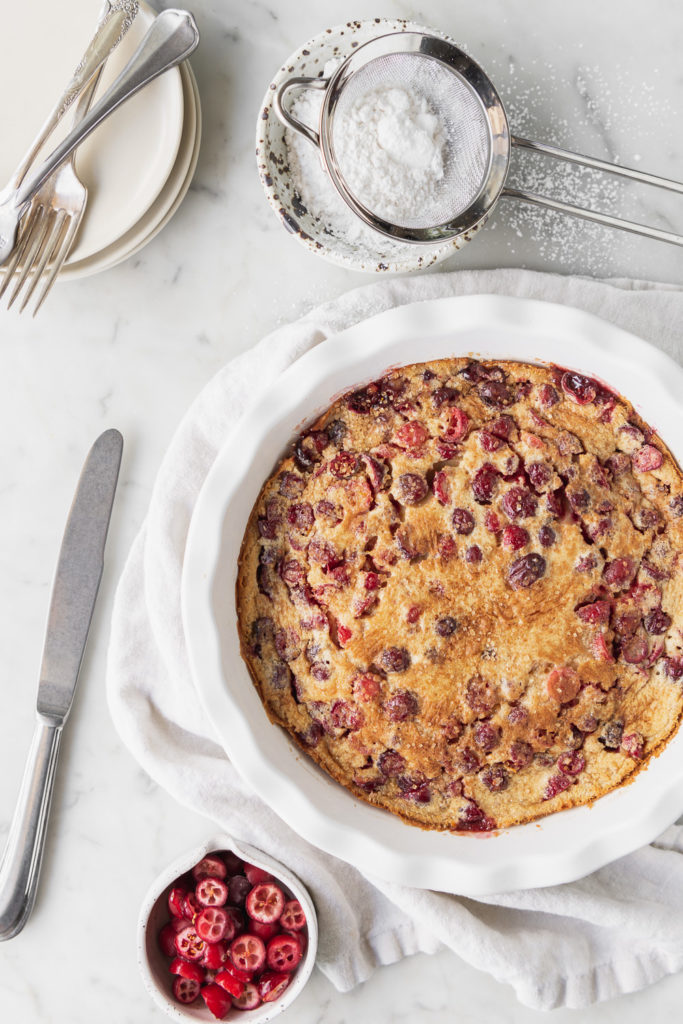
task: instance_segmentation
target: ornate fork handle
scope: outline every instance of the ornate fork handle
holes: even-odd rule
[[[107,0],[105,7],[94,34],[78,66],[60,98],[46,120],[21,162],[12,175],[10,188],[18,188],[45,142],[78,95],[103,65],[128,30],[137,14],[139,6],[138,0]]]

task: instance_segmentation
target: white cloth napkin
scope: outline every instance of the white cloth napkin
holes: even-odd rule
[[[313,893],[320,919],[319,966],[340,991],[366,980],[375,968],[419,951],[433,952],[445,945],[470,964],[512,985],[520,1001],[534,1008],[579,1007],[642,988],[683,967],[683,827],[674,825],[655,843],[576,883],[474,900],[394,885],[367,876],[306,844],[251,792],[227,759],[201,709],[189,670],[180,613],[180,586],[186,536],[196,498],[216,454],[237,424],[250,397],[308,349],[363,318],[399,304],[454,294],[497,292],[565,303],[593,312],[653,342],[679,360],[683,357],[683,289],[624,281],[607,283],[514,270],[446,273],[387,280],[355,290],[278,330],[226,366],[203,390],[181,423],[158,474],[146,522],[131,551],[119,585],[114,608],[108,664],[108,695],[112,717],[125,743],[149,775],[184,804],[291,866]]]

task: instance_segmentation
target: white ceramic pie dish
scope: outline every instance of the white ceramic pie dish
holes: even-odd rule
[[[599,378],[629,400],[683,462],[683,369],[651,345],[589,314],[551,303],[484,295],[439,299],[396,308],[362,322],[308,352],[263,392],[217,457],[197,502],[188,539],[182,586],[183,615],[193,675],[203,703],[231,759],[260,796],[304,838],[366,872],[396,882],[469,895],[558,884],[578,878],[651,841],[683,812],[683,730],[630,783],[587,807],[576,808],[486,837],[424,831],[357,799],[321,771],[267,717],[240,655],[236,625],[235,584],[239,548],[250,512],[261,486],[300,427],[323,411],[338,394],[374,378],[392,366],[468,353],[494,358],[556,363]]]

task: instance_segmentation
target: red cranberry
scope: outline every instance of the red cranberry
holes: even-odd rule
[[[447,536],[439,536],[437,543],[437,548],[439,555],[442,559],[446,560],[453,556],[456,550],[456,542],[451,536],[445,535]]]
[[[426,780],[422,777],[418,775],[406,775],[397,777],[397,786],[403,798],[420,803],[428,803],[431,799],[431,790]]]
[[[536,500],[530,491],[520,487],[511,487],[504,495],[502,501],[502,506],[503,510],[510,519],[527,518],[535,515],[536,509]]]
[[[572,784],[571,778],[565,774],[555,774],[550,776],[546,784],[543,795],[543,800],[548,800],[553,798],[569,788]]]
[[[530,538],[526,529],[516,525],[512,524],[505,527],[502,534],[502,545],[509,550],[517,550],[529,543]]]
[[[455,457],[458,451],[458,444],[440,439],[435,440],[435,447],[440,459],[447,461]]]
[[[449,409],[448,416],[448,425],[445,431],[445,440],[451,442],[456,442],[461,440],[467,432],[469,425],[469,417],[465,412],[456,407]]]
[[[499,745],[501,738],[501,731],[499,727],[495,726],[488,722],[482,722],[476,726],[474,733],[474,738],[475,742],[484,752],[489,753]]]
[[[603,571],[603,579],[606,585],[615,590],[623,589],[630,581],[634,572],[634,566],[633,561],[629,558],[620,558],[607,563]]]
[[[614,720],[605,724],[598,739],[605,749],[615,751],[620,749],[623,732],[623,722]]]
[[[677,658],[668,658],[664,659],[665,668],[667,674],[673,681],[677,681],[683,678],[683,657],[679,657]]]
[[[522,706],[513,706],[508,713],[508,722],[513,725],[518,725],[525,724],[528,720],[529,715],[527,709]]]
[[[662,465],[663,459],[662,453],[658,449],[652,445],[645,445],[632,456],[632,464],[634,469],[639,472],[645,472],[657,469]]]
[[[403,756],[395,750],[385,750],[380,756],[377,763],[380,772],[386,777],[395,777],[402,774],[406,766],[406,762]]]
[[[406,648],[396,647],[391,647],[382,651],[379,658],[380,663],[382,667],[386,672],[399,673],[406,671],[410,665],[411,661],[410,655]]]
[[[456,766],[461,775],[467,775],[472,774],[478,770],[480,766],[480,762],[476,753],[469,747],[464,747],[458,753],[456,759]]]
[[[645,751],[645,741],[642,735],[637,732],[627,734],[622,736],[621,748],[626,755],[637,761],[643,758]]]
[[[605,624],[609,621],[610,611],[610,603],[607,601],[597,601],[593,603],[581,606],[575,609],[576,615],[584,622],[591,624]]]
[[[504,440],[485,430],[481,430],[479,433],[479,444],[483,450],[490,453],[498,450],[505,444]]]
[[[322,519],[330,526],[334,526],[341,522],[343,518],[343,511],[333,503],[328,500],[320,500],[315,507],[315,513],[316,517]]]
[[[453,406],[459,396],[459,392],[455,387],[445,386],[432,391],[432,402],[435,408],[439,409],[443,406]]]
[[[456,619],[450,616],[444,616],[436,621],[434,627],[435,631],[439,636],[444,638],[449,637],[455,633],[458,627]]]
[[[329,440],[326,432],[320,431],[314,431],[307,435],[303,435],[296,441],[294,452],[294,459],[296,464],[299,469],[305,472],[309,472],[313,469],[315,465],[321,461],[321,454]]]
[[[465,561],[469,564],[477,564],[481,562],[483,557],[481,550],[478,545],[472,545],[465,550]]]
[[[313,526],[314,520],[314,516],[312,506],[307,502],[294,504],[289,509],[287,513],[287,518],[288,522],[301,532],[309,532]]]
[[[575,372],[566,372],[562,375],[561,384],[563,391],[579,405],[584,405],[595,401],[598,390],[598,386],[595,381],[580,374]]]
[[[560,519],[563,517],[565,509],[564,495],[562,489],[557,489],[556,491],[550,492],[546,495],[546,505],[548,512],[556,518]]]
[[[282,660],[287,662],[295,660],[301,653],[300,639],[297,633],[291,628],[279,629],[275,634],[275,647],[279,656]]]
[[[488,429],[489,433],[505,440],[509,439],[515,429],[515,422],[511,416],[504,414],[492,423],[488,425]]]
[[[562,431],[557,435],[556,444],[559,454],[564,457],[576,454],[580,454],[584,451],[582,443],[578,437],[569,431]]]
[[[279,479],[279,493],[287,498],[294,499],[298,497],[303,493],[305,486],[305,481],[299,476],[292,472],[284,472]]]
[[[498,409],[508,407],[514,403],[515,398],[508,387],[504,383],[494,380],[487,380],[478,385],[477,390],[480,398],[484,404],[490,407]]]
[[[566,494],[570,506],[574,512],[579,513],[587,510],[590,504],[590,495],[586,489],[581,488],[579,489],[567,489]]]
[[[396,432],[396,437],[397,441],[400,445],[409,449],[413,449],[421,447],[429,437],[429,432],[423,424],[419,421],[415,420],[403,424]]]
[[[476,473],[472,481],[472,489],[475,500],[481,504],[490,504],[493,498],[498,481],[498,474],[494,467],[487,463],[482,466]]]
[[[465,831],[482,832],[493,831],[496,827],[495,821],[484,813],[474,800],[468,799],[466,804],[460,809],[457,830]]]
[[[355,453],[347,451],[341,451],[332,459],[329,465],[329,469],[332,475],[339,479],[345,479],[349,478],[355,474],[359,467],[359,462],[358,457]]]
[[[591,554],[581,557],[576,564],[576,572],[590,572],[596,568],[598,563],[595,554]]]
[[[556,542],[556,532],[550,527],[544,524],[539,531],[539,541],[543,547],[550,547]]]
[[[405,473],[398,477],[398,487],[401,502],[406,505],[416,505],[425,498],[428,492],[428,486],[424,477],[415,473]]]
[[[475,524],[474,518],[472,514],[469,510],[462,508],[455,508],[452,514],[452,523],[456,533],[463,535],[468,535],[473,531]]]
[[[500,520],[494,512],[487,510],[484,517],[484,525],[488,531],[495,534],[501,531],[501,527]]]
[[[674,517],[679,518],[683,516],[683,494],[673,497],[669,504],[669,508],[670,508]]]
[[[433,491],[438,501],[444,506],[450,503],[450,486],[447,473],[440,471],[435,474],[433,481]]]
[[[513,589],[528,588],[544,576],[546,569],[546,559],[536,553],[530,553],[513,561],[508,570],[508,581]]]
[[[470,708],[479,716],[490,714],[493,710],[498,702],[496,691],[492,685],[480,677],[474,677],[467,682],[465,699]]]
[[[578,695],[581,685],[581,681],[579,676],[574,669],[568,666],[561,666],[551,670],[546,682],[547,690],[551,698],[561,703],[567,703],[572,700]]]
[[[400,722],[416,715],[419,707],[417,698],[415,694],[409,691],[397,691],[382,705],[383,711],[391,721]]]
[[[574,776],[580,774],[585,768],[585,759],[583,755],[577,751],[573,750],[561,754],[557,761],[557,766],[563,774]]]
[[[527,742],[516,740],[510,745],[509,762],[512,767],[517,770],[521,770],[531,764],[533,760],[533,749]]]
[[[660,608],[652,610],[645,618],[644,623],[646,631],[652,635],[662,635],[668,630],[671,624],[671,617]]]
[[[484,785],[492,792],[500,792],[506,789],[509,783],[509,778],[506,769],[500,764],[495,764],[484,769],[481,774],[481,779]]]
[[[350,731],[356,731],[361,728],[364,723],[364,716],[362,711],[353,705],[343,700],[336,700],[331,706],[330,713],[333,723],[337,728]]]
[[[621,649],[621,656],[628,664],[639,664],[647,658],[649,650],[647,641],[645,636],[635,635],[623,641]]]
[[[559,396],[555,388],[548,384],[544,384],[539,387],[539,401],[542,407],[546,409],[550,408],[559,402]]]
[[[352,686],[354,697],[363,702],[367,702],[374,699],[379,695],[381,687],[380,678],[370,673],[366,673],[355,677]]]
[[[549,481],[551,476],[551,470],[545,463],[539,462],[534,462],[526,465],[526,470],[530,481],[532,485],[537,491],[541,491]]]
[[[312,675],[317,681],[322,682],[327,681],[331,674],[331,667],[322,662],[315,662],[311,664],[310,670]]]

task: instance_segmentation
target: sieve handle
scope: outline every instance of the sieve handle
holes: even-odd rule
[[[312,89],[325,90],[330,82],[328,78],[294,77],[286,81],[276,92],[273,103],[273,107],[277,115],[282,122],[296,132],[304,137],[316,147],[320,149],[320,136],[316,131],[292,115],[284,106],[284,100],[287,93],[293,90]]]
[[[504,188],[500,196],[515,199],[598,223],[604,226],[625,230],[632,233],[677,245],[683,246],[683,235],[674,233],[580,207],[523,190],[508,188]],[[646,184],[683,194],[683,183],[626,167],[568,151],[552,146],[518,137],[512,136],[511,141],[513,145],[531,150],[544,155],[609,173]]]

